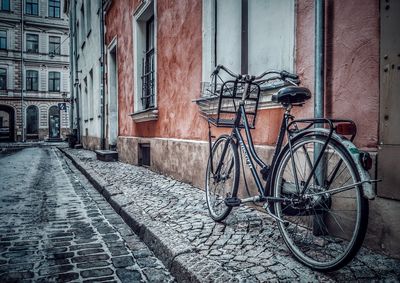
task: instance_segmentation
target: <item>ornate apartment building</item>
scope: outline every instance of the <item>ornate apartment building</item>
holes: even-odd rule
[[[57,0],[0,0],[0,141],[58,140],[64,139],[69,130],[70,85],[69,72],[69,25],[68,18],[63,13],[63,1]]]

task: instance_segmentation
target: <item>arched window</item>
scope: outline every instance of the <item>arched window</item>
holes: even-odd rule
[[[32,105],[27,108],[26,112],[27,130],[27,134],[34,135],[38,134],[39,118],[38,112],[38,108],[36,106]]]

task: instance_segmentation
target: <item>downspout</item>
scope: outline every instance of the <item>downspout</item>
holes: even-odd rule
[[[316,0],[315,3],[315,78],[314,87],[315,91],[314,108],[314,118],[324,118],[324,44],[325,14],[325,0]]]
[[[24,111],[24,61],[23,57],[24,39],[24,2],[23,0],[21,7],[21,115],[22,135],[22,142],[25,142],[25,130]]]
[[[314,77],[315,75],[314,88],[315,95],[314,102],[314,118],[324,118],[324,42],[324,26],[325,0],[315,0],[315,65],[315,70]],[[328,232],[321,227],[327,227],[323,224],[326,220],[326,214],[316,215],[313,218],[313,235],[324,235]],[[317,180],[320,185],[324,183],[326,173],[325,168],[326,159],[322,157],[316,169]],[[323,145],[315,144],[314,147],[314,165],[319,157]],[[322,127],[323,125],[319,124],[315,124],[315,127]]]
[[[100,97],[101,113],[102,111],[101,118],[101,149],[105,149],[105,89],[104,91],[105,85],[105,80],[104,53],[104,45],[105,41],[104,36],[104,11],[103,0],[99,0],[101,1],[101,9],[100,24],[100,28],[101,60],[101,93]]]
[[[73,53],[75,65],[75,74],[74,79],[75,77],[74,83],[75,90],[76,96],[76,101],[77,121],[77,143],[80,144],[81,142],[81,138],[80,134],[81,124],[80,114],[79,99],[78,84],[76,83],[78,80],[78,61],[77,54],[78,56],[77,41],[76,18],[76,1],[72,0],[71,3],[73,3],[72,8],[73,19],[74,33],[73,39],[74,47],[75,52]]]
[[[73,45],[71,41],[69,45],[70,61],[70,91],[71,95],[70,100],[70,130],[71,130],[70,134],[74,133],[73,132],[74,124],[74,95],[75,91],[74,86],[74,75],[73,77],[74,71],[74,64],[73,49]],[[70,13],[69,21],[70,31],[70,41],[73,40],[72,33],[73,35],[73,25],[74,21],[72,13]],[[71,6],[68,8],[71,8],[72,4],[71,2]]]

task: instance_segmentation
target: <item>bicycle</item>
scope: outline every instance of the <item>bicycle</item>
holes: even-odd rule
[[[209,123],[209,157],[207,165],[205,190],[208,209],[211,217],[216,221],[222,221],[227,217],[233,208],[245,203],[263,203],[263,208],[276,221],[285,243],[296,259],[315,270],[324,271],[331,271],[339,269],[351,261],[362,245],[368,224],[368,199],[374,199],[376,194],[372,184],[375,180],[371,180],[367,171],[372,167],[372,160],[368,153],[359,150],[353,143],[357,129],[354,121],[342,119],[297,119],[290,114],[293,107],[303,105],[312,95],[307,88],[299,87],[298,76],[285,71],[268,71],[258,76],[236,74],[220,64],[211,74],[211,82],[203,86],[203,98],[199,99],[198,104],[203,104],[203,114]],[[277,83],[285,86],[272,96],[272,101],[280,104],[285,108],[271,164],[267,164],[256,154],[250,129],[254,129],[262,85],[272,85],[273,89]],[[244,175],[243,155],[259,194],[240,199],[238,193],[240,174],[240,161]],[[211,126],[232,128],[231,133],[222,135],[212,142]],[[220,74],[221,69],[233,79],[223,80]],[[249,194],[248,185],[245,176],[244,184]],[[247,142],[243,138],[241,129],[244,129]],[[258,174],[256,165],[261,168]],[[261,179],[265,182],[263,186]]]

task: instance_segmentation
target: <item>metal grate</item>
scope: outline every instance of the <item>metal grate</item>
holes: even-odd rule
[[[148,143],[139,144],[138,162],[139,166],[143,166],[150,167],[151,163],[150,152],[150,144]]]
[[[155,93],[154,76],[155,72],[154,67],[154,49],[151,49],[151,50],[147,52],[145,58],[143,58],[143,62],[142,66],[143,66],[141,79],[142,81],[142,97],[141,97],[143,109],[146,109],[154,107],[154,99]]]

